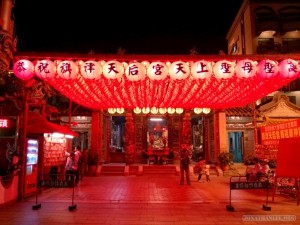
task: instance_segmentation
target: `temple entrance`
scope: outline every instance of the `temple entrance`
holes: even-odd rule
[[[192,128],[192,143],[193,147],[192,160],[197,162],[200,160],[205,158],[203,135],[204,135],[203,124],[203,117],[201,116],[194,116],[191,118]]]
[[[125,125],[126,121],[125,116],[113,116],[111,117],[111,121],[110,148],[110,162],[113,163],[124,163],[125,161]]]
[[[232,155],[234,156],[233,161],[238,163],[242,162],[243,156],[243,132],[230,132],[228,133],[229,143],[229,151],[234,154]]]

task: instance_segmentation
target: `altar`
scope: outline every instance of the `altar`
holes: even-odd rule
[[[155,164],[160,164],[167,163],[169,151],[169,148],[165,147],[161,148],[153,148],[151,145],[148,150],[149,159],[149,163],[152,162]]]

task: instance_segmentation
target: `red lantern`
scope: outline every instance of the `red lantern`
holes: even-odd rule
[[[117,79],[122,77],[124,72],[124,68],[122,64],[120,62],[113,60],[111,61],[107,61],[109,62],[104,63],[103,68],[103,73],[106,78],[111,79]]]
[[[26,80],[31,79],[34,75],[34,65],[31,61],[23,59],[22,60],[18,60],[14,65],[13,67],[13,71],[16,77],[20,78],[18,79]]]
[[[279,63],[279,72],[282,77],[287,78],[292,78],[298,75],[299,73],[299,65],[297,61],[291,59],[287,59],[282,61]]]
[[[239,60],[235,67],[235,71],[237,76],[241,78],[248,78],[252,77],[256,75],[256,63],[249,59]]]
[[[147,70],[147,74],[150,80],[162,80],[166,78],[168,74],[168,68],[165,63],[159,62],[153,62],[148,66]]]
[[[213,65],[213,70],[214,74],[217,79],[227,79],[232,77],[234,73],[234,68],[235,64],[232,62],[227,60],[224,60],[216,62],[214,66]]]
[[[101,73],[102,73],[102,69],[100,63],[97,62],[92,60],[88,60],[90,61],[82,62],[80,64],[80,71],[82,76],[87,79],[100,79]]]
[[[277,62],[273,61],[274,60],[270,60],[266,59],[268,60],[263,60],[258,63],[257,68],[257,73],[263,78],[270,78],[277,75],[278,73],[278,67]]]
[[[35,66],[35,73],[38,77],[42,79],[53,78],[55,76],[56,72],[56,68],[55,63],[49,60],[42,60],[37,62]]]
[[[146,73],[146,69],[144,65],[143,64],[138,62],[133,62],[135,63],[129,63],[129,64],[126,69],[125,72],[127,79],[131,81],[135,81],[144,80],[145,78]]]
[[[170,65],[169,70],[170,78],[174,80],[180,80],[185,79],[189,76],[190,72],[189,65],[188,67],[187,63],[181,61],[178,61],[174,62]]]
[[[200,61],[195,62],[192,64],[191,71],[192,76],[196,79],[206,79],[210,78],[210,77],[212,73],[212,68],[211,63],[204,60],[200,60]]]
[[[79,70],[78,67],[75,62],[74,62],[70,60],[67,60],[60,62],[57,67],[57,72],[60,77],[67,79],[76,79]]]

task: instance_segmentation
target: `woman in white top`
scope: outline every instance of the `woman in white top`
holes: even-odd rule
[[[261,166],[260,171],[257,172],[256,176],[257,180],[261,180],[261,178],[267,178],[270,171],[270,168],[268,164],[268,160],[267,159],[263,159],[262,161],[261,159]]]

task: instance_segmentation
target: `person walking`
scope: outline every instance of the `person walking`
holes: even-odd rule
[[[186,181],[187,185],[190,185],[190,179],[189,162],[189,152],[187,148],[182,148],[180,152],[180,185],[182,185],[184,184],[184,180],[186,177]]]

